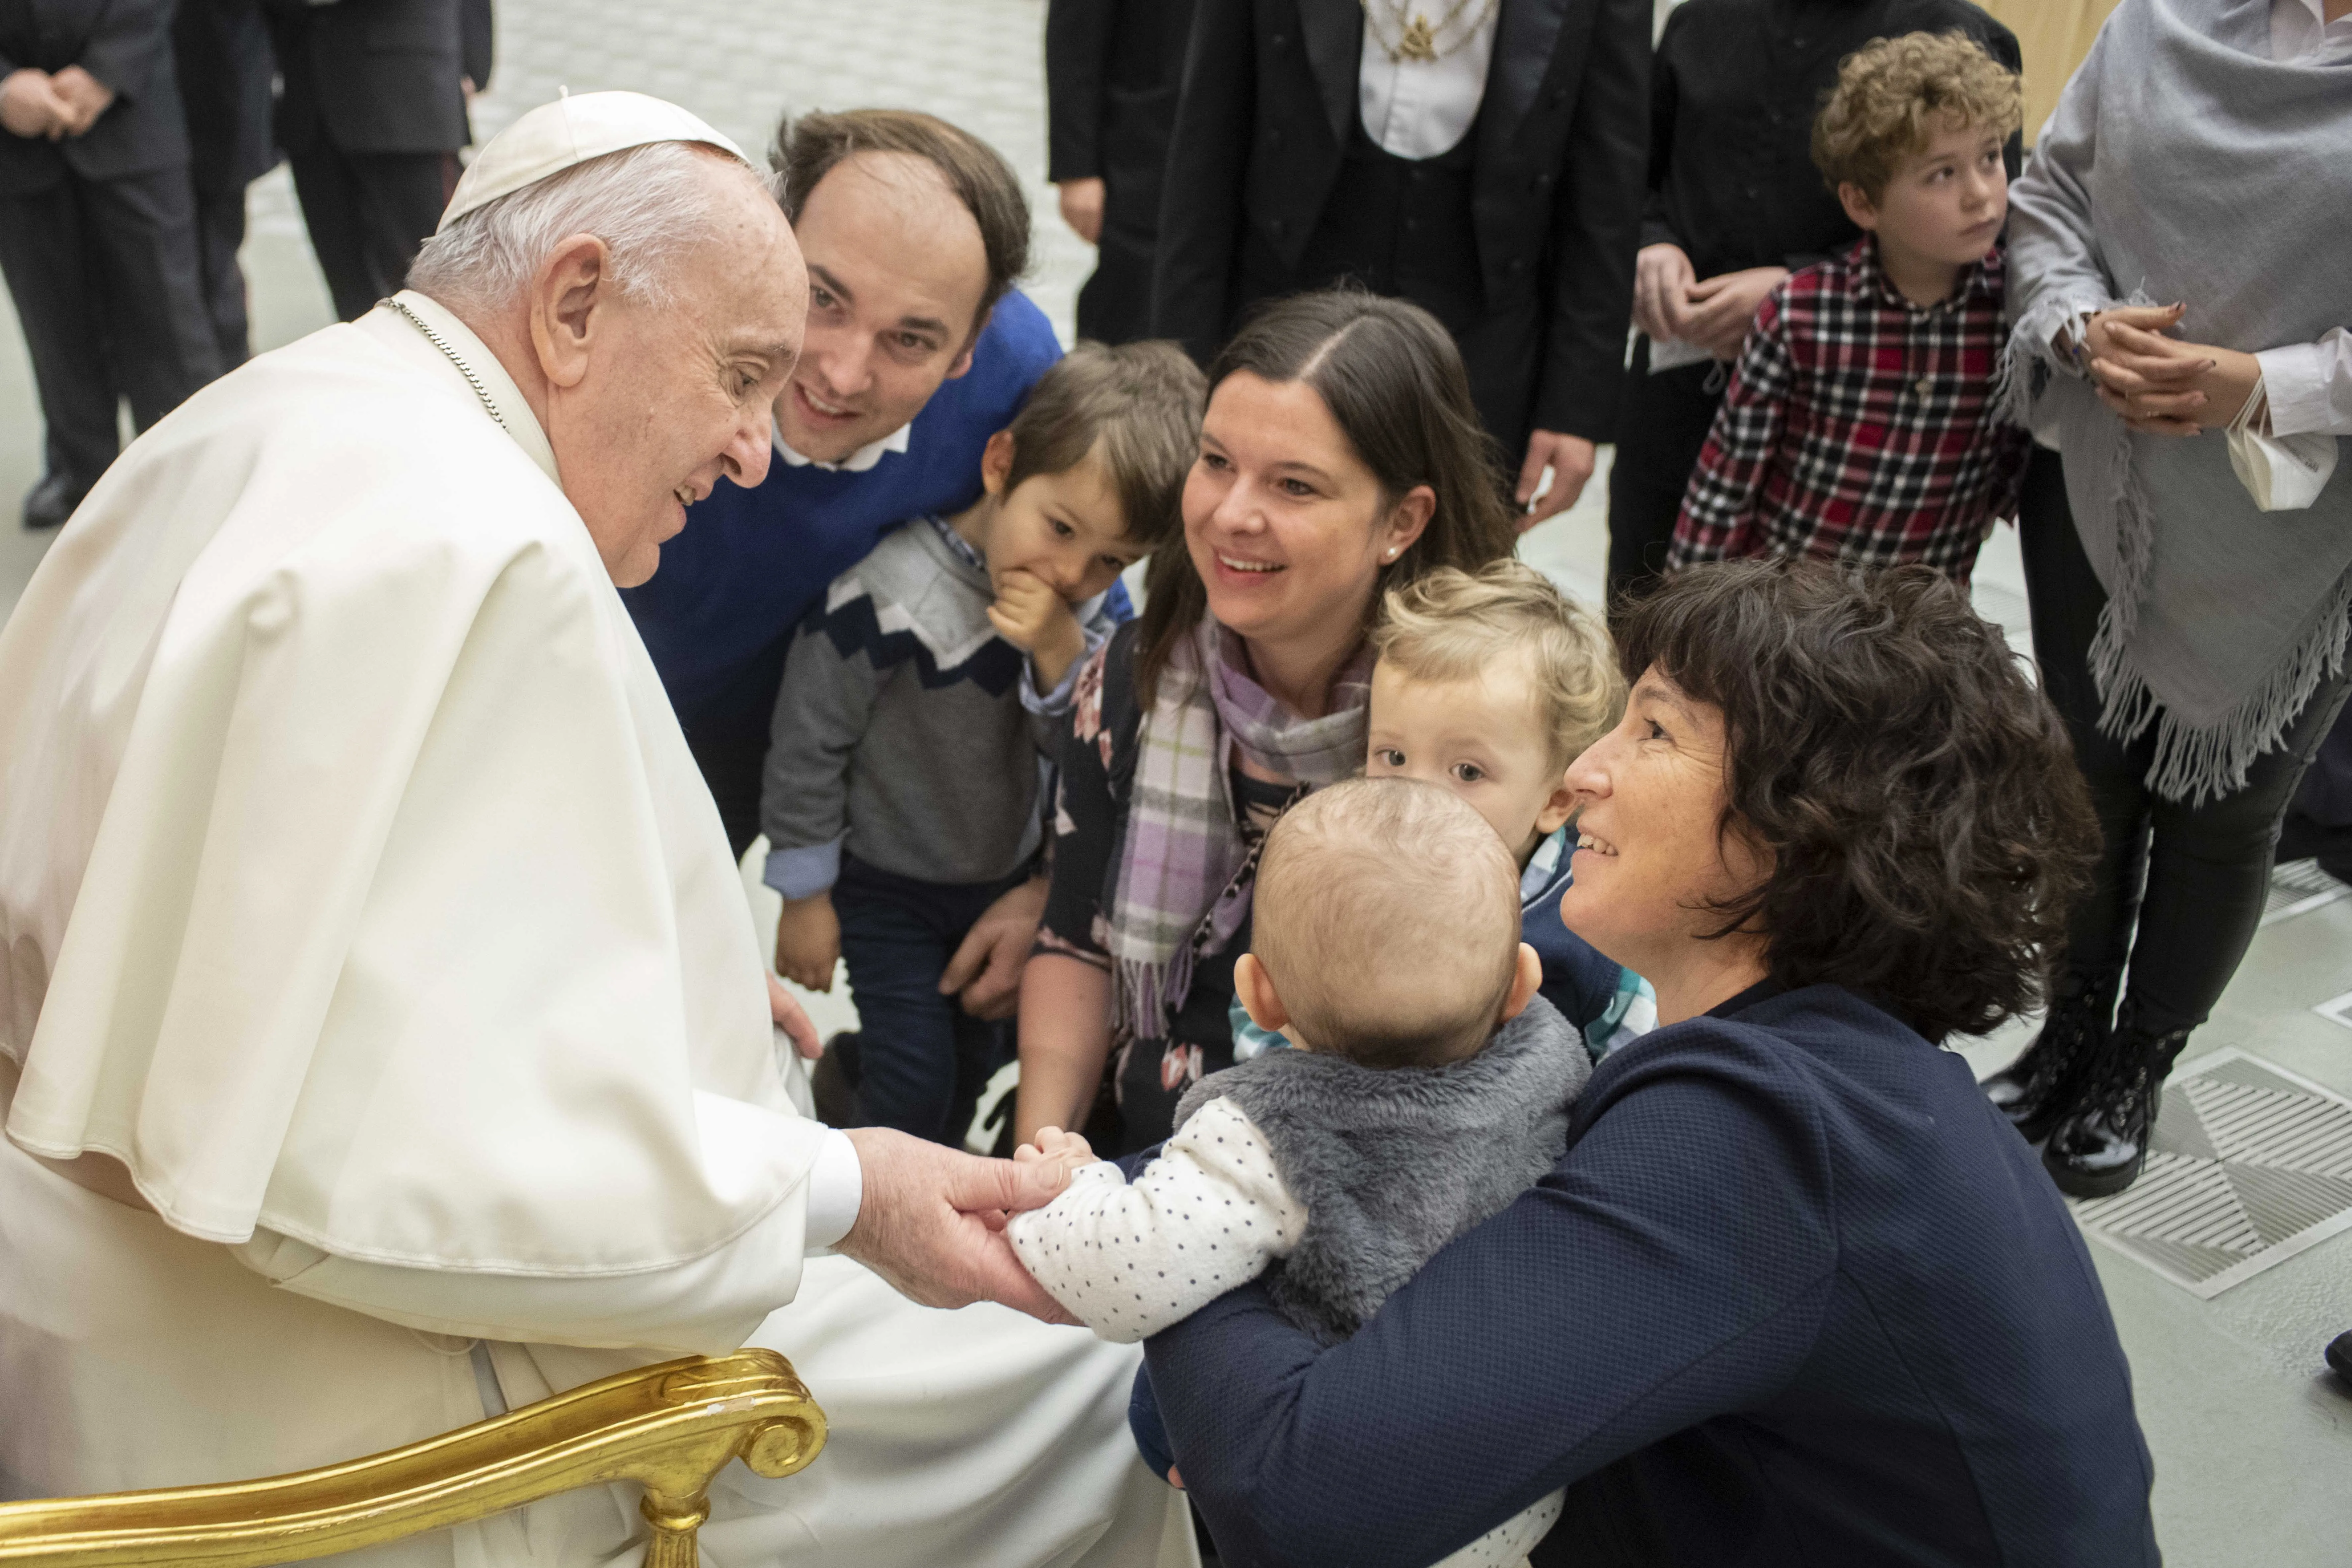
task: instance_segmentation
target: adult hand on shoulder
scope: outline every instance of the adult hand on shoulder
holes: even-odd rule
[[[1517,529],[1522,533],[1572,506],[1594,471],[1597,457],[1595,443],[1566,433],[1539,430],[1532,431],[1516,490],[1516,499],[1523,512]],[[1546,467],[1552,470],[1551,483],[1538,500],[1538,488]]]
[[[1696,280],[1695,269],[1686,253],[1676,244],[1663,243],[1645,246],[1637,252],[1633,320],[1639,330],[1654,341],[1682,338],[1689,308],[1688,293]]]
[[[990,1300],[1050,1322],[1075,1322],[1024,1269],[1003,1230],[1011,1214],[1044,1206],[1066,1186],[1067,1171],[1058,1160],[1024,1163],[977,1158],[887,1128],[848,1130],[863,1171],[863,1192],[857,1219],[836,1249],[865,1265],[906,1297],[926,1306],[950,1308]]]
[[[55,140],[71,118],[68,107],[58,94],[47,72],[25,67],[0,78],[0,129],[25,139],[42,138]]]
[[[115,100],[114,90],[76,64],[58,71],[50,79],[56,94],[67,107],[68,116],[63,133],[76,138],[87,132]]]
[[[1088,244],[1098,246],[1106,205],[1106,183],[1100,176],[1059,182],[1057,186],[1060,213],[1067,226]]]
[[[1686,316],[1684,337],[1720,360],[1737,359],[1758,310],[1768,294],[1790,275],[1787,268],[1767,266],[1718,275],[1696,284],[1691,290],[1693,305]]]
[[[937,986],[941,994],[959,994],[965,1013],[989,1022],[1011,1017],[1017,1011],[1021,979],[1045,910],[1049,879],[1040,876],[1005,892],[974,923],[949,962]]]
[[[2090,373],[2102,401],[2138,432],[2188,437],[2231,423],[2261,380],[2261,365],[2252,354],[2182,341],[2163,334],[2185,314],[2184,306],[2160,308],[2130,307],[2098,313],[2087,324],[2084,347]]]

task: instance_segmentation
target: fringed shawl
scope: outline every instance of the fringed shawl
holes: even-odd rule
[[[2278,63],[2270,58],[2269,0],[2123,0],[2065,91],[2012,193],[2011,268],[2011,358],[2039,362],[2011,382],[2020,414],[2063,451],[2074,523],[2108,598],[2090,655],[2105,732],[2126,741],[2157,728],[2150,786],[2165,797],[2196,804],[2242,786],[2252,762],[2273,746],[2323,679],[2342,668],[2352,611],[2352,465],[2345,465],[2309,510],[2263,513],[2234,478],[2220,430],[2188,438],[2137,435],[2098,401],[2090,383],[2050,349],[2060,327],[2117,303],[2187,302],[2182,337],[2249,353],[2316,340],[2352,312],[2352,64]]]

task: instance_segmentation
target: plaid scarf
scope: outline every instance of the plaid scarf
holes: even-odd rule
[[[1302,721],[1249,677],[1240,637],[1206,616],[1192,637],[1178,645],[1160,682],[1157,700],[1143,721],[1107,945],[1114,963],[1117,1018],[1129,1039],[1164,1038],[1170,1016],[1187,996],[1196,958],[1228,943],[1250,911],[1256,852],[1244,840],[1231,795],[1230,770],[1235,753],[1265,773],[1299,781],[1303,791],[1352,775],[1363,766],[1371,657],[1367,647],[1341,671],[1331,690],[1331,710],[1319,719]]]

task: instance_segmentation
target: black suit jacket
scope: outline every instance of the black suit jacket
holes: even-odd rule
[[[271,16],[283,89],[278,107],[277,138],[290,153],[306,150],[320,139],[346,153],[453,153],[469,142],[470,134],[460,81],[464,67],[458,0],[341,0],[316,7],[299,0],[272,0]]]
[[[274,61],[268,26],[258,0],[180,0],[173,26],[177,72],[184,103],[192,155],[191,174],[197,189],[208,195],[235,193],[272,167],[278,159],[272,129]]]
[[[0,0],[0,78],[25,67],[53,73],[76,64],[113,90],[116,99],[85,134],[53,142],[0,132],[0,194],[26,195],[53,186],[70,170],[87,179],[107,179],[187,163],[189,148],[172,53],[170,28],[173,0]]]
[[[1096,176],[1131,188],[1148,185],[1156,198],[1175,113],[1192,8],[1191,0],[1048,0],[1045,50],[1049,126],[1049,179],[1055,183]]]
[[[495,25],[492,0],[460,0],[461,67],[463,76],[471,80],[478,92],[489,88],[495,56]]]
[[[1473,207],[1478,258],[1489,310],[1538,300],[1545,333],[1532,426],[1601,440],[1611,439],[1631,300],[1633,262],[1643,196],[1652,16],[1651,0],[1505,0],[1475,135]],[[1235,324],[1235,276],[1246,224],[1285,261],[1296,264],[1336,184],[1357,106],[1363,15],[1358,0],[1198,0],[1166,176],[1153,300],[1153,330],[1208,356]]]

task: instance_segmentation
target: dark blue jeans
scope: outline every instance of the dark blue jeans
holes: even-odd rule
[[[971,1099],[997,1065],[1013,1055],[1013,1026],[975,1019],[964,1012],[956,997],[939,994],[937,983],[965,934],[995,900],[1027,879],[1026,868],[995,883],[936,884],[882,871],[845,854],[839,879],[832,891],[853,998],[859,1013],[856,1082],[860,1110],[866,1124],[890,1127],[933,1141],[960,1145],[963,1128],[950,1126],[951,1107]]]

